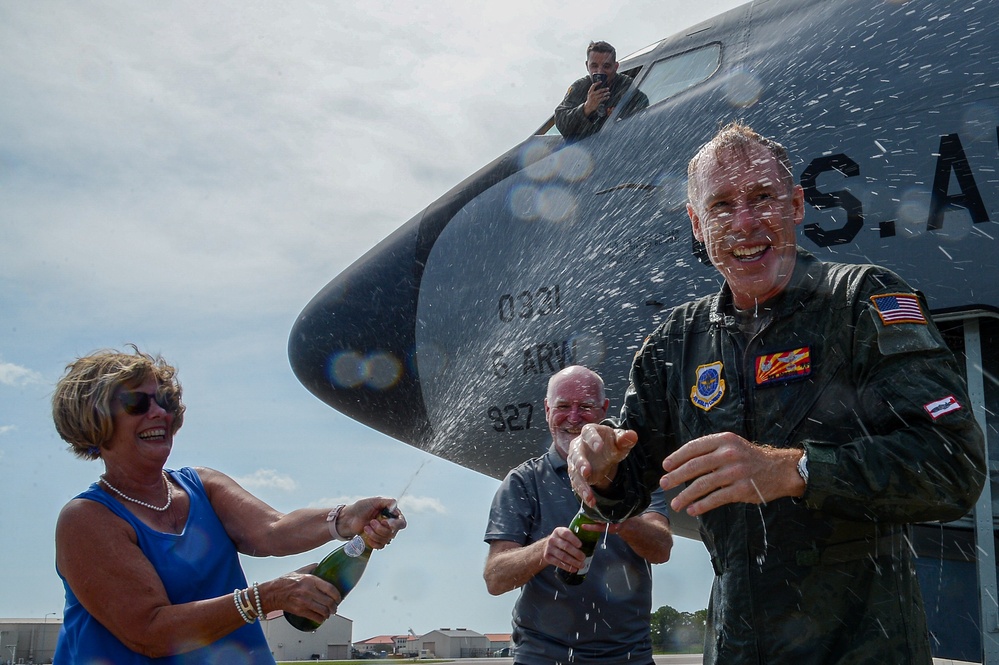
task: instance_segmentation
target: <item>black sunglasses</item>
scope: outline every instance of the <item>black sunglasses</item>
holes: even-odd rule
[[[135,416],[144,415],[149,412],[152,400],[163,409],[168,412],[174,411],[173,405],[166,395],[158,392],[150,394],[138,391],[125,391],[118,394],[118,398],[125,413]]]

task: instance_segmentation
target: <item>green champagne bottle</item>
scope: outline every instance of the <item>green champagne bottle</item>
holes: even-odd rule
[[[584,530],[580,527],[585,524],[598,524],[599,522],[589,517],[581,508],[570,523],[568,528],[579,538],[582,543],[581,548],[585,556],[585,562],[579,570],[574,572],[569,572],[561,568],[556,569],[557,575],[566,585],[577,585],[583,582],[590,568],[596,547],[603,533],[599,531]]]
[[[367,566],[372,550],[362,535],[358,534],[349,541],[326,556],[311,573],[333,584],[341,593],[341,600],[345,598],[356,585]],[[322,623],[317,622],[286,612],[284,616],[293,627],[305,632],[314,632]],[[393,518],[398,516],[387,509],[382,509],[381,518]]]
[[[345,598],[358,582],[368,563],[372,550],[359,534],[349,541],[326,556],[311,573],[333,584],[340,591],[341,598]],[[322,623],[285,612],[285,617],[290,624],[301,631],[308,632],[315,631]]]

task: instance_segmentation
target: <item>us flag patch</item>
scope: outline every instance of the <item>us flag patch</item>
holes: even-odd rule
[[[871,300],[875,307],[884,325],[903,323],[926,324],[927,322],[921,308],[917,297],[912,294],[895,293],[871,296]]]

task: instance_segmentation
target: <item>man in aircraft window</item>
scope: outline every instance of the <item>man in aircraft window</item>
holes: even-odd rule
[[[682,488],[669,507],[696,516],[716,574],[709,604],[704,664],[932,663],[927,626],[905,525],[912,522],[957,520],[973,506],[986,478],[983,436],[975,420],[961,370],[930,317],[924,298],[891,272],[877,266],[827,263],[796,247],[795,228],[805,215],[802,187],[795,185],[786,149],[739,123],[732,123],[701,148],[688,167],[688,210],[694,234],[725,281],[718,293],[677,307],[636,353],[621,418],[587,426],[571,443],[568,461],[573,487],[590,509],[609,519],[623,518],[647,505],[650,490]]]
[[[522,586],[513,614],[514,662],[523,665],[554,665],[562,662],[577,665],[653,665],[650,624],[652,578],[649,564],[667,561],[673,544],[662,492],[654,493],[650,506],[639,515],[615,525],[592,525],[594,531],[608,530],[593,555],[591,566],[580,584],[567,586],[557,572],[576,573],[584,563],[580,540],[567,527],[580,507],[570,487],[565,458],[569,443],[584,424],[597,422],[605,416],[609,404],[600,376],[581,366],[571,366],[550,377],[544,410],[553,441],[546,455],[527,461],[510,472],[495,495],[484,540],[490,545],[484,575],[488,591],[495,596]]]
[[[595,133],[601,129],[607,118],[626,95],[632,85],[632,78],[624,74],[619,74],[615,48],[605,41],[590,42],[587,51],[586,67],[589,74],[574,82],[569,88],[562,102],[555,110],[555,124],[565,139],[579,139]],[[641,91],[636,91],[627,101],[629,114],[648,106],[648,99]]]

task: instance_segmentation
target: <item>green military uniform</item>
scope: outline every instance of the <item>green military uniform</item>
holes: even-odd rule
[[[704,663],[805,665],[813,663],[931,663],[925,615],[905,531],[907,522],[956,519],[972,507],[984,483],[984,446],[958,365],[930,320],[923,298],[893,274],[878,267],[824,263],[800,249],[794,276],[757,331],[740,330],[726,285],[720,293],[678,307],[637,353],[619,427],[637,431],[639,443],[619,468],[614,484],[597,506],[620,517],[644,505],[648,489],[657,487],[663,458],[682,444],[706,434],[726,431],[778,448],[803,448],[807,454],[808,484],[802,499],[783,498],[764,505],[733,504],[703,514],[699,526],[716,572],[710,601]]]
[[[556,109],[554,114],[556,127],[566,139],[580,139],[597,133],[628,92],[633,81],[631,77],[624,74],[616,74],[610,84],[610,97],[605,106],[605,111],[602,115],[596,112],[587,116],[582,110],[593,82],[590,76],[585,76],[577,80],[569,87],[563,100]],[[647,96],[639,90],[627,100],[627,106],[621,117],[629,115],[647,107],[649,103]]]

